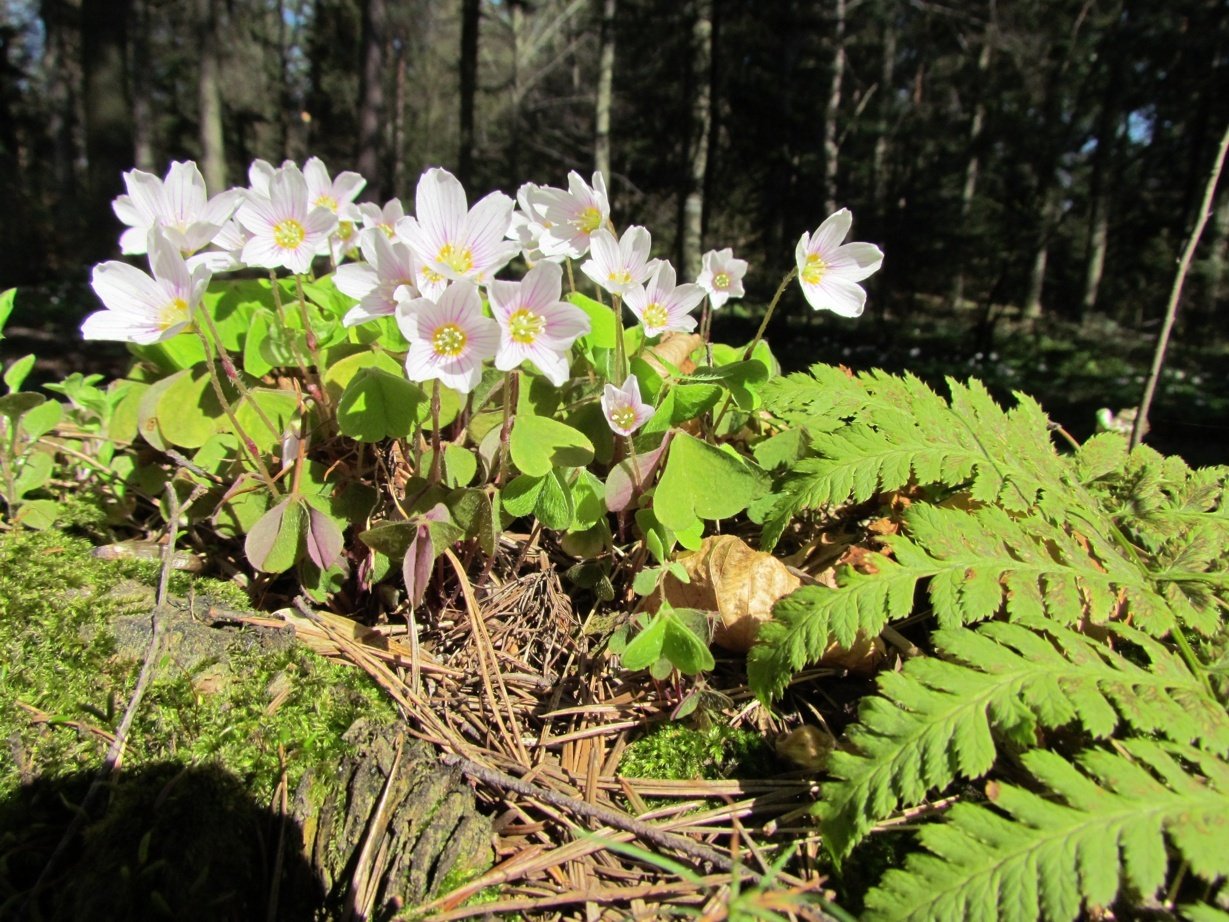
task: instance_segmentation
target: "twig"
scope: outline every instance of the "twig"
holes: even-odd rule
[[[1229,147],[1229,126],[1227,126],[1220,142],[1214,163],[1206,184],[1198,218],[1181,258],[1166,307],[1164,320],[1158,339],[1151,369],[1132,427],[1130,446],[1132,450],[1139,445],[1147,428],[1147,417],[1159,379],[1169,339],[1174,323],[1183,285],[1199,241],[1207,223],[1216,187]]]
[[[694,860],[707,862],[725,872],[733,871],[734,864],[729,857],[714,849],[681,836],[664,831],[625,814],[528,783],[495,769],[489,768],[457,755],[445,754],[440,759],[445,764],[458,766],[462,772],[471,778],[501,789],[513,791],[526,797],[544,802],[570,812],[631,833],[643,840],[681,852]]]

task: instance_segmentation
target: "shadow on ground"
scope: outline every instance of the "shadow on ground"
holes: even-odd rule
[[[25,784],[0,804],[0,918],[26,920],[207,920],[215,922],[273,919],[293,921],[314,919],[323,901],[323,885],[303,857],[303,834],[297,823],[254,802],[238,778],[220,767],[161,762],[126,771],[103,785],[76,831],[65,837],[85,801],[95,775],[82,773]]]

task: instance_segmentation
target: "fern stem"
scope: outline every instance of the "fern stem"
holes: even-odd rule
[[[1210,697],[1216,700],[1216,696],[1205,670],[1196,656],[1179,624],[1175,621],[1171,632],[1175,643],[1182,658],[1191,672],[1198,680]]]

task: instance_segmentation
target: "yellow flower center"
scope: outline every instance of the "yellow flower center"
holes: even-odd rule
[[[634,428],[636,421],[636,414],[634,409],[630,406],[623,406],[613,410],[610,414],[611,421],[619,428],[625,430]]]
[[[325,208],[334,213],[338,211],[338,202],[331,194],[322,194],[313,201],[313,205]]]
[[[306,236],[306,231],[301,223],[293,219],[286,219],[273,226],[273,239],[276,246],[284,250],[294,250],[302,245]]]
[[[613,271],[608,274],[608,281],[613,284],[618,284],[623,285],[630,284],[632,280],[630,273],[625,269]]]
[[[643,310],[643,319],[644,323],[647,327],[660,328],[667,325],[669,318],[668,312],[664,306],[657,302],[652,302]]]
[[[727,273],[722,272],[715,275],[713,279],[713,287],[719,290],[724,290],[728,288],[731,283],[731,278]]]
[[[595,207],[592,206],[582,211],[575,221],[579,229],[585,233],[590,234],[599,229],[602,223],[602,217],[600,211]]]
[[[468,249],[458,249],[449,244],[444,244],[436,255],[436,262],[443,264],[459,274],[468,273],[473,267],[473,261],[472,252]]]
[[[432,336],[432,348],[436,355],[448,358],[455,358],[463,352],[467,341],[467,337],[464,331],[454,323],[448,323],[440,326],[435,329]]]
[[[512,313],[508,320],[509,333],[513,341],[522,344],[532,344],[544,330],[546,325],[546,320],[544,316],[535,314],[527,309],[521,308]]]
[[[428,284],[439,284],[445,280],[443,275],[427,267],[420,268],[420,273]]]
[[[338,224],[337,230],[335,232],[336,236],[342,241],[346,241],[350,239],[354,233],[355,227],[353,223],[348,221],[343,221]]]
[[[175,298],[163,307],[159,314],[158,321],[158,328],[164,331],[188,319],[189,308],[187,302],[182,298]]]
[[[804,282],[808,284],[815,285],[819,284],[826,271],[826,265],[822,259],[818,254],[812,253],[807,255],[806,262],[801,271],[801,277]]]
[[[382,223],[377,225],[389,239],[393,239],[395,235],[395,229],[393,225],[386,223]]]

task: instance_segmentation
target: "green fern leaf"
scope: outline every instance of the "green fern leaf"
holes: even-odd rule
[[[1120,625],[1113,630],[1120,639],[1134,645],[1145,666],[1077,632],[1049,626],[1045,635],[1018,624],[991,621],[974,630],[956,629],[936,631],[932,640],[945,659],[925,657],[908,661],[901,673],[885,673],[879,677],[879,696],[864,699],[857,722],[847,730],[848,748],[833,753],[827,770],[835,780],[824,785],[817,811],[822,819],[826,846],[836,858],[843,858],[873,825],[901,807],[920,804],[931,791],[942,790],[958,778],[976,779],[989,770],[994,760],[994,734],[1023,746],[1034,746],[1038,727],[1055,728],[1076,724],[1096,738],[1108,738],[1123,723],[1140,733],[1157,733],[1179,743],[1193,743],[1219,755],[1229,753],[1229,715],[1175,655],[1143,633]]]
[[[1151,895],[1162,885],[1167,864],[1165,835],[1196,875],[1210,881],[1229,872],[1229,764],[1203,752],[1137,739],[1123,742],[1121,753],[1089,749],[1073,764],[1053,753],[1035,749],[1020,756],[1024,766],[1055,800],[1014,785],[994,785],[988,791],[993,807],[958,803],[940,823],[923,827],[918,836],[930,854],[911,855],[904,870],[890,870],[866,898],[867,919],[949,920],[954,919],[1050,920],[1065,922],[1076,917],[1084,906],[1109,906],[1125,883],[1139,894]],[[1203,772],[1203,779],[1192,778],[1180,758]]]

